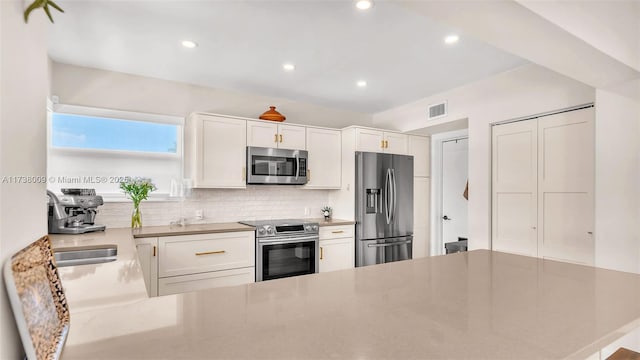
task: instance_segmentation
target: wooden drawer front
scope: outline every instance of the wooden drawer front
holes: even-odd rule
[[[232,286],[246,284],[255,282],[255,267],[245,268],[212,272],[198,274],[178,276],[166,278],[162,278],[158,280],[158,291],[159,295],[165,295],[182,293],[218,287]]]
[[[354,237],[354,225],[347,225],[345,226],[324,226],[320,228],[319,232],[319,236],[320,240],[340,238],[350,237]]]
[[[172,276],[184,275],[255,266],[255,247],[254,232],[234,232],[232,233],[223,233],[195,235],[163,237],[159,239],[159,256],[158,273],[160,278]]]

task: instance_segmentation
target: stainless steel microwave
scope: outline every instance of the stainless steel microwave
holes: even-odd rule
[[[304,150],[295,150],[257,147],[247,147],[247,184],[270,184],[301,185],[307,183],[307,176],[308,152]]]

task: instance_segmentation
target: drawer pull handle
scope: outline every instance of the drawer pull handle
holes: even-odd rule
[[[197,256],[207,255],[216,254],[221,254],[225,253],[225,250],[219,250],[221,251],[216,251],[200,252],[194,254]]]
[[[338,230],[340,231],[332,231],[333,234],[345,233],[344,232],[343,230]]]
[[[323,247],[320,247],[320,260],[323,260],[324,256],[323,258]]]

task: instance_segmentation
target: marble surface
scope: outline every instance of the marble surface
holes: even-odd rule
[[[165,236],[188,235],[198,234],[245,231],[255,231],[254,227],[245,225],[235,222],[228,223],[218,223],[196,224],[191,224],[183,226],[178,225],[156,226],[145,226],[141,228],[133,230],[133,236],[136,238]]]
[[[640,275],[481,250],[284,279],[147,299],[130,232],[113,230],[104,236],[83,234],[83,240],[54,235],[54,244],[87,241],[119,244],[119,260],[113,263],[62,269],[61,274],[71,308],[71,329],[61,359],[260,359],[543,359],[584,358],[640,325]]]
[[[333,219],[327,221],[326,222],[324,218],[313,218],[307,220],[318,222],[320,227],[327,226],[352,225],[356,224],[354,223],[356,222],[351,220]]]

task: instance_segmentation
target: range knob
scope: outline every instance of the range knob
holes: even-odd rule
[[[260,227],[258,230],[258,232],[260,235],[264,235],[266,232],[265,228],[264,227]]]
[[[267,227],[267,232],[269,235],[273,235],[274,233],[274,229],[271,227]]]
[[[312,228],[313,231],[317,231],[318,230],[318,226],[317,225],[313,225]]]

